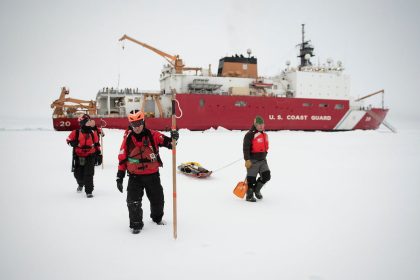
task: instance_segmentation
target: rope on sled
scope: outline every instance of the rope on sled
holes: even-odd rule
[[[213,171],[213,173],[214,173],[230,166],[241,160],[243,160],[242,156],[241,158],[238,159],[224,166]]]

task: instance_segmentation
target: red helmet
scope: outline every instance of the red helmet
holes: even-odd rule
[[[137,111],[138,110],[134,111],[133,113],[133,111],[128,115],[128,119],[130,123],[131,126],[136,127],[141,126],[139,125],[144,125],[144,113],[141,111]]]

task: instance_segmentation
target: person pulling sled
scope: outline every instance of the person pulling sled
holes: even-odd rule
[[[268,136],[264,131],[264,119],[260,116],[256,116],[251,129],[246,134],[243,141],[243,153],[245,162],[245,166],[247,170],[247,179],[248,189],[246,195],[246,200],[250,202],[256,202],[255,196],[258,199],[262,199],[261,188],[271,179],[270,170],[267,161],[267,156],[269,145]]]

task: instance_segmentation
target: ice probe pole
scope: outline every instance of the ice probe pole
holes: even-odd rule
[[[173,235],[174,239],[177,239],[177,201],[176,180],[176,140],[172,138],[172,166],[173,188]],[[175,103],[176,93],[174,89],[172,92],[172,131],[176,131],[176,120]]]

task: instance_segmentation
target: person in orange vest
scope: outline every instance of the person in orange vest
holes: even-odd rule
[[[118,158],[119,163],[116,182],[118,190],[123,193],[123,180],[127,171],[129,177],[127,188],[127,199],[126,199],[129,215],[129,226],[133,234],[138,234],[144,226],[143,220],[142,199],[145,191],[150,203],[150,217],[156,224],[161,225],[165,224],[162,218],[164,214],[164,195],[162,186],[160,180],[159,168],[163,166],[159,153],[159,147],[165,147],[172,150],[172,139],[178,140],[180,134],[176,131],[171,131],[171,137],[166,136],[157,131],[146,128],[144,113],[140,111],[133,111],[128,117],[130,125],[123,138]]]
[[[246,200],[250,202],[256,202],[255,198],[262,199],[261,189],[271,178],[270,170],[266,159],[269,146],[268,136],[264,131],[264,119],[260,116],[256,116],[251,129],[246,134],[243,141],[243,153],[245,162],[245,166],[247,170],[247,178],[248,190],[246,196]],[[258,174],[259,178],[257,179]]]
[[[99,141],[99,136],[97,130],[93,130],[94,122],[88,114],[83,114],[78,119],[80,125],[80,129],[74,130],[69,135],[66,140],[69,145],[73,147],[73,152],[72,171],[77,182],[78,183],[77,192],[82,192],[84,186],[87,198],[93,198],[94,182],[93,184],[94,170],[94,166],[102,160],[101,149]]]

